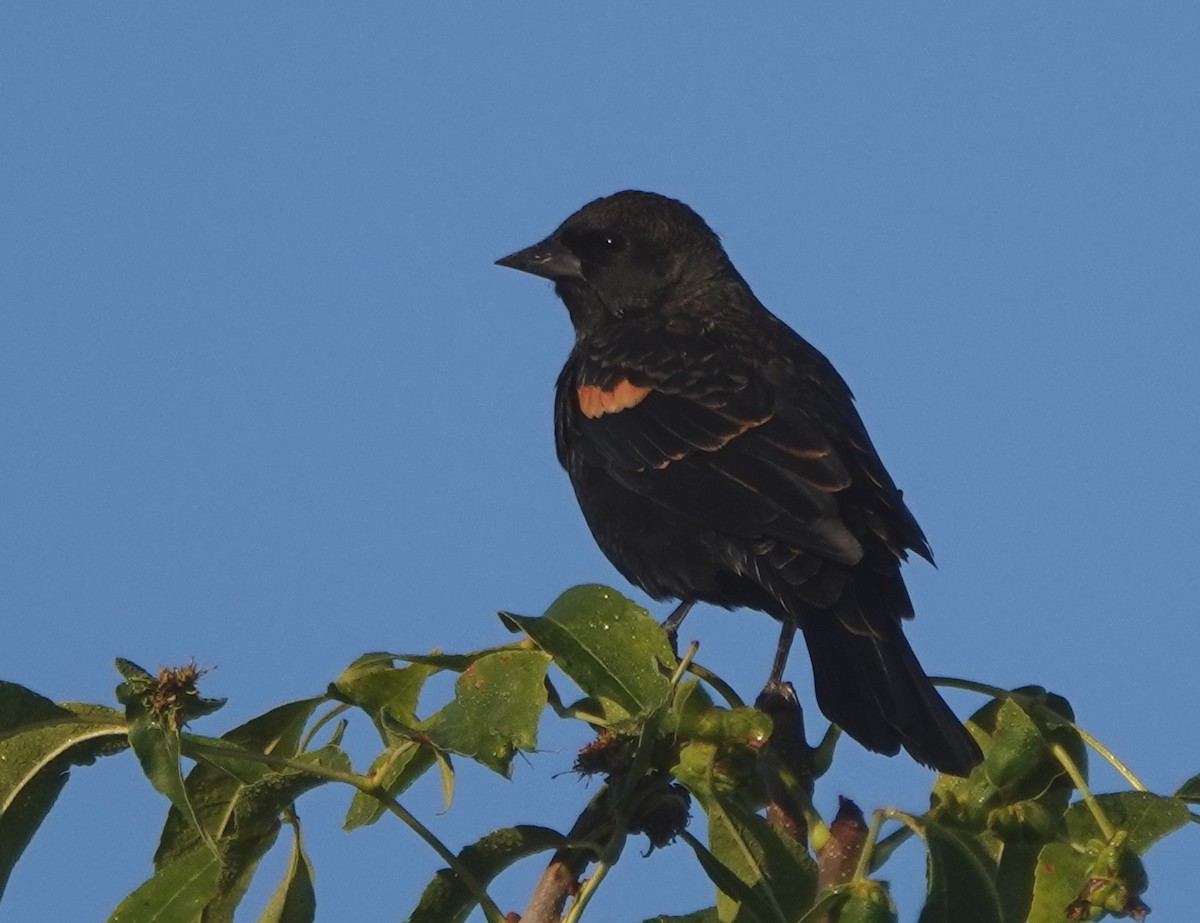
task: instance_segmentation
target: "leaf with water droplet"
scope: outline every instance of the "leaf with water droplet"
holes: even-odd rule
[[[540,618],[502,614],[502,620],[515,631],[525,631],[585,693],[603,703],[605,716],[611,720],[650,714],[664,702],[669,690],[668,674],[676,662],[661,626],[645,610],[613,589],[598,585],[582,585],[564,592]]]

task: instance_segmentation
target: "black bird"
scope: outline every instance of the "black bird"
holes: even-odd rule
[[[848,386],[826,358],[764,307],[731,263],[714,231],[687,204],[649,192],[624,191],[586,204],[543,241],[498,260],[498,264],[551,279],[575,326],[576,342],[556,385],[555,424],[558,458],[569,474],[584,516],[601,550],[624,576],[654,598],[682,601],[666,624],[673,631],[694,601],[762,610],[783,623],[771,681],[779,681],[796,627],[802,630],[812,662],[818,704],[826,716],[867,748],[891,755],[903,747],[919,762],[961,776],[981,760],[980,749],[928,680],[902,632],[901,619],[913,617],[913,606],[898,569],[910,550],[932,562],[930,547],[867,435]]]

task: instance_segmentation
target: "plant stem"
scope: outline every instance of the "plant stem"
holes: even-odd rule
[[[710,686],[722,696],[731,707],[736,708],[744,707],[745,703],[727,683],[714,673],[697,663],[691,662],[688,666],[688,671]]]
[[[1147,787],[1125,765],[1118,757],[1099,741],[1077,724],[1072,723],[1072,727],[1085,743],[1090,746],[1107,761],[1112,765],[1117,772],[1122,775],[1134,790],[1144,792],[1148,791]]]
[[[573,825],[567,836],[570,845],[556,851],[539,879],[520,918],[529,923],[561,923],[563,907],[569,895],[579,891],[579,880],[589,863],[604,855],[606,845],[595,845],[596,839],[606,833],[612,827],[613,813],[609,807],[610,787],[606,783],[593,797]]]
[[[1144,792],[1149,790],[1141,781],[1115,754],[1078,724],[1051,710],[1054,717],[1060,721],[1066,721],[1087,745],[1091,747],[1115,769],[1130,785],[1134,790]],[[1015,693],[985,684],[951,677],[933,676],[931,680],[933,684],[977,692],[997,698],[1013,698]]]
[[[299,747],[300,752],[307,750],[316,735],[325,724],[353,706],[346,703],[341,703],[329,710],[315,722],[306,734]]]
[[[573,845],[556,852],[541,876],[523,916],[532,923],[559,923],[561,910],[568,896],[574,891],[574,898],[561,923],[578,923],[588,903],[611,867],[617,862],[628,835],[629,818],[637,802],[637,789],[646,777],[651,748],[648,743],[654,718],[650,717],[643,727],[629,768],[619,781],[610,779],[591,801],[576,821],[568,835]],[[608,835],[600,849],[580,844],[581,838],[591,842],[602,828]],[[694,650],[690,649],[672,681],[677,681]],[[590,877],[580,884],[580,879],[591,862],[596,866]]]
[[[347,772],[292,758],[258,752],[231,745],[214,746],[189,734],[181,741],[189,752],[226,758],[234,757],[264,764],[276,768],[289,769],[321,777],[327,780],[347,784],[375,799],[407,825],[437,853],[468,889],[479,904],[489,923],[505,923],[505,917],[465,864],[425,826],[382,787],[377,780],[351,772]]]
[[[1014,697],[1014,693],[1009,690],[983,683],[951,677],[941,676],[929,676],[930,680],[934,685],[961,689],[978,693],[999,699],[1010,698]]]
[[[610,727],[610,722],[602,716],[570,706],[566,706],[562,701],[561,697],[548,676],[544,681],[547,694],[548,704],[559,718],[577,719],[597,727]]]
[[[835,724],[830,724],[812,754],[812,766],[813,778],[819,778],[827,772],[832,764],[835,747],[842,733],[840,728]]]
[[[680,660],[670,680],[670,684],[673,688],[678,684],[684,672],[688,670],[691,665],[699,647],[699,642],[693,641],[689,645],[684,655]]]
[[[652,730],[657,723],[655,715],[651,715],[643,724],[631,764],[619,787],[614,790],[615,808],[613,812],[611,834],[595,862],[595,868],[587,880],[583,882],[561,923],[578,923],[588,903],[611,867],[618,860],[628,836],[630,818],[639,801],[638,790],[648,775],[648,765],[652,749],[649,743],[653,735]],[[689,647],[672,678],[672,684],[676,684],[699,647],[694,641]]]
[[[606,858],[601,858],[597,863],[592,873],[582,884],[567,914],[563,919],[561,923],[578,923],[586,906],[594,892],[607,873],[610,865]]]
[[[872,870],[872,862],[878,846],[883,843],[889,844],[898,839],[902,841],[912,834],[923,836],[920,822],[910,814],[891,808],[881,808],[873,813],[868,835],[853,880],[859,881],[867,878]],[[878,840],[878,834],[884,819],[896,820],[905,826],[899,830],[894,831],[882,840]],[[898,842],[888,848],[888,854],[893,851]]]
[[[907,826],[901,826],[879,840],[874,844],[871,866],[867,871],[873,872],[883,865],[897,848],[914,835],[913,829]]]
[[[1078,767],[1062,745],[1058,743],[1050,743],[1050,749],[1077,788],[1097,823],[1103,836],[1106,840],[1111,839],[1115,831],[1112,825],[1100,807]]]
[[[852,877],[852,881],[857,882],[865,880],[869,876],[871,860],[884,817],[884,810],[880,809],[873,812],[861,853]]]

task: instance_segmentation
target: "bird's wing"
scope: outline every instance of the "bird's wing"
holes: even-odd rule
[[[583,354],[565,370],[558,391],[559,444],[570,444],[589,464],[603,468],[613,480],[709,530],[756,540],[773,540],[846,564],[858,563],[863,554],[854,515],[848,520],[840,495],[864,474],[847,463],[846,450],[838,447],[839,420],[828,418],[827,396],[803,393],[820,385],[782,380],[767,367],[746,362],[720,344],[691,338],[685,350],[659,340],[643,349],[608,350],[600,359]]]

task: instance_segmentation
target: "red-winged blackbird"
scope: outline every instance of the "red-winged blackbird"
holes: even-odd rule
[[[685,204],[656,194],[627,190],[585,205],[544,240],[496,262],[552,280],[575,328],[576,342],[557,383],[555,418],[557,450],[597,544],[621,573],[656,599],[682,600],[667,626],[673,629],[694,601],[764,610],[784,625],[772,678],[778,682],[796,626],[802,630],[812,661],[818,704],[829,719],[871,750],[894,755],[902,745],[916,760],[947,773],[964,774],[981,759],[980,750],[925,676],[900,627],[914,610],[898,569],[910,550],[932,561],[929,545],[866,434],[848,386],[824,356],[763,307],[732,265],[714,232]]]

